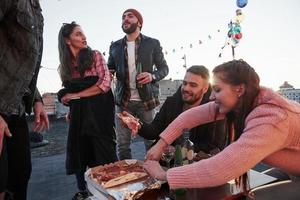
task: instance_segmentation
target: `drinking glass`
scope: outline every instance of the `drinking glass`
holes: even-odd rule
[[[173,145],[167,145],[169,146],[165,147],[162,153],[162,155],[161,160],[165,161],[167,165],[167,166],[165,167],[170,168],[170,161],[174,158],[175,154],[175,147],[171,146]]]

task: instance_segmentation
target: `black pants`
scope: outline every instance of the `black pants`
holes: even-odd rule
[[[31,173],[31,158],[30,149],[29,132],[27,122],[24,115],[20,117],[18,116],[12,116],[8,117],[1,115],[7,123],[11,133],[13,134],[11,138],[6,137],[4,141],[4,150],[1,154],[0,159],[0,176],[1,174],[0,183],[0,192],[7,191],[11,192],[13,194],[14,200],[25,200],[27,195],[27,189],[28,183]]]

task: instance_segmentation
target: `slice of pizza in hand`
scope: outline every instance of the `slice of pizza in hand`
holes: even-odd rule
[[[122,176],[112,179],[108,181],[102,185],[106,188],[109,188],[121,185],[127,183],[135,181],[143,178],[147,176],[148,176],[148,174],[144,172],[133,172],[126,174]]]
[[[125,124],[129,124],[132,120],[132,118],[135,118],[131,115],[126,115],[124,112],[123,114],[124,110],[123,112],[117,113],[117,115]]]
[[[141,127],[140,122],[138,118],[136,118],[127,112],[125,111],[124,111],[120,113],[117,113],[117,116],[121,119],[123,123],[125,123],[128,128],[131,129],[133,137],[134,135],[135,137],[137,133],[139,128]]]

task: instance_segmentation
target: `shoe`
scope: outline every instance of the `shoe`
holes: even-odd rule
[[[82,192],[78,192],[73,196],[72,200],[84,200],[88,198],[89,197],[89,193],[86,191],[80,191]]]
[[[13,200],[14,198],[13,197],[13,193],[9,191],[5,191],[5,195],[4,200]]]

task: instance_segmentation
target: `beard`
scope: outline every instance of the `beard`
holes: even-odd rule
[[[182,98],[183,102],[187,104],[188,105],[192,105],[196,103],[198,101],[203,98],[204,95],[202,94],[204,94],[202,90],[201,93],[198,95],[193,94],[183,91],[182,92]],[[189,98],[185,99],[183,95],[183,94],[187,94],[190,95]]]
[[[135,32],[138,26],[138,21],[137,23],[133,23],[128,27],[130,28],[125,29],[123,25],[122,24],[122,28],[123,32],[127,34],[131,34],[131,33]]]

